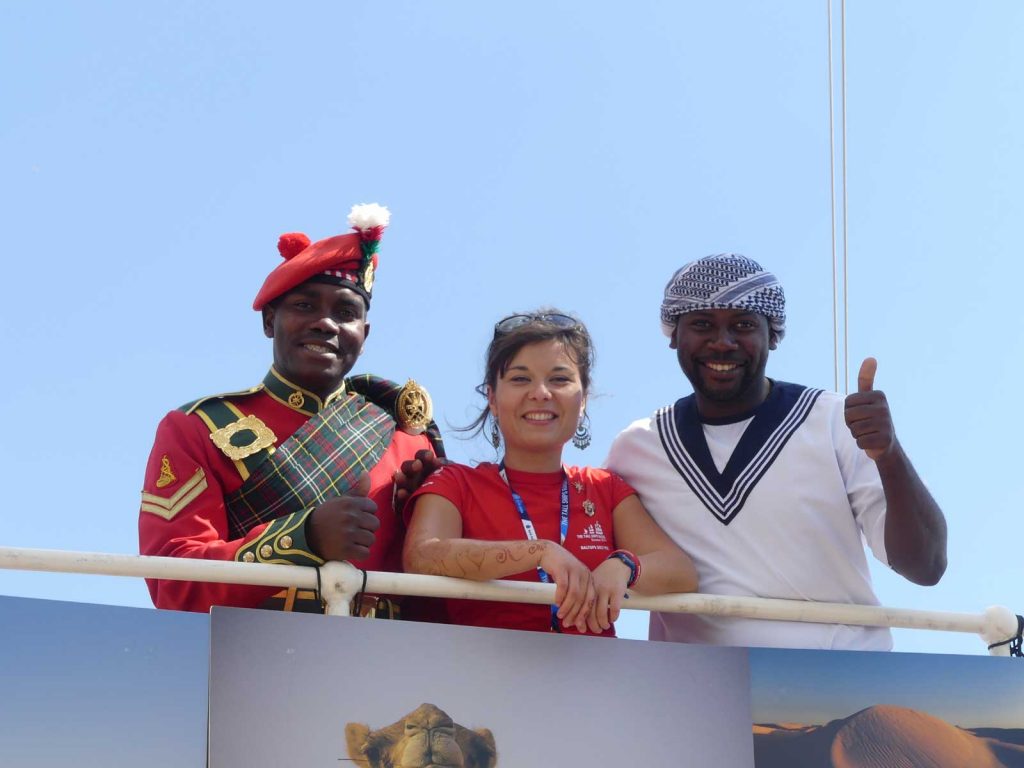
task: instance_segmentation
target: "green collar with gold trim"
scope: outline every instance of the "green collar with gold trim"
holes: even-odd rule
[[[287,380],[272,367],[262,382],[265,390],[272,398],[293,409],[309,416],[314,416],[347,392],[344,380],[340,387],[323,400],[315,394]]]

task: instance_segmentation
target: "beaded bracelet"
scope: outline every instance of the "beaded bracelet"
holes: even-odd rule
[[[629,567],[631,574],[627,584],[627,588],[632,588],[641,575],[641,564],[639,558],[630,551],[622,549],[617,549],[608,555],[608,559],[618,559]]]

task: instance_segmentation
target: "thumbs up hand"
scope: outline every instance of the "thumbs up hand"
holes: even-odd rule
[[[848,395],[845,402],[845,421],[858,445],[870,458],[876,462],[891,452],[896,445],[896,438],[891,413],[884,393],[874,389],[874,381],[877,368],[877,359],[869,357],[864,360],[858,374],[858,392]]]
[[[331,498],[316,507],[307,520],[307,540],[312,550],[325,560],[340,560],[361,561],[368,557],[376,537],[375,532],[381,524],[376,515],[377,504],[368,497],[371,485],[368,473],[359,478],[347,495]]]

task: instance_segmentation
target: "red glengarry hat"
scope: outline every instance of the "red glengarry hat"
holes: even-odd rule
[[[377,263],[380,238],[384,228],[389,224],[390,212],[386,208],[375,203],[352,206],[347,222],[356,232],[331,237],[312,243],[306,235],[301,233],[286,233],[279,238],[278,249],[285,261],[269,274],[254,301],[253,308],[258,311],[271,301],[304,282],[313,281],[345,286],[359,293],[369,306]]]

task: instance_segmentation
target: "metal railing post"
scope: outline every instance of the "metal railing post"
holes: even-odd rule
[[[991,606],[984,611],[984,630],[978,634],[989,648],[989,654],[995,656],[1011,656],[1011,647],[1009,641],[1016,637],[1018,632],[1018,625],[1017,616],[1004,606]]]
[[[360,570],[346,561],[329,561],[319,568],[321,597],[325,603],[325,615],[350,615],[352,601],[362,587],[363,576]]]

